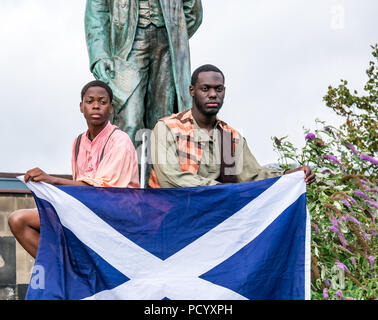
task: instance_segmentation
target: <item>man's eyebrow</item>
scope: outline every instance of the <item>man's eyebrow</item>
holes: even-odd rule
[[[203,83],[199,85],[203,86],[216,87],[224,86],[224,84],[216,84],[212,85],[212,84]]]
[[[206,84],[202,84],[199,86],[205,86],[211,88],[215,88],[224,87],[224,85],[222,84],[214,85]]]

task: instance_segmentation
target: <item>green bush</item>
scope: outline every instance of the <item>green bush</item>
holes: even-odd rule
[[[376,224],[377,208],[377,175],[378,167],[377,152],[378,74],[377,70],[378,48],[377,44],[372,46],[374,61],[371,61],[367,70],[368,80],[364,88],[365,95],[359,97],[357,91],[351,93],[347,86],[348,82],[343,79],[337,89],[330,86],[324,99],[326,106],[345,118],[345,122],[338,128],[328,125],[324,121],[316,120],[317,128],[314,132],[305,131],[305,146],[299,150],[285,137],[273,139],[275,149],[278,153],[280,166],[284,169],[292,168],[299,165],[309,165],[316,174],[317,181],[307,187],[307,204],[310,212],[312,229],[311,238],[311,285],[312,299],[361,299],[365,300],[378,298],[377,241],[377,228]]]

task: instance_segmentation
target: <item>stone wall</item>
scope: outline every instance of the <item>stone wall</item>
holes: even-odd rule
[[[35,208],[36,206],[33,198],[30,193],[0,193],[0,300],[11,300],[24,299],[34,263],[34,259],[22,248],[13,236],[8,225],[8,218],[11,213],[17,209],[30,208]]]

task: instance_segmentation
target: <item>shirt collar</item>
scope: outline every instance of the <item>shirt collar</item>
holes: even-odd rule
[[[109,120],[107,124],[104,128],[103,128],[101,132],[91,141],[89,138],[89,128],[86,132],[85,136],[89,143],[95,143],[99,140],[101,140],[105,137],[107,137],[110,133],[113,127]]]
[[[200,128],[198,124],[192,115],[192,113],[191,112],[190,116],[193,121],[193,129],[194,127],[193,139],[196,141],[202,141],[204,142],[212,140],[207,130]],[[216,122],[213,129],[215,131],[221,124],[221,120],[217,117],[216,118]]]

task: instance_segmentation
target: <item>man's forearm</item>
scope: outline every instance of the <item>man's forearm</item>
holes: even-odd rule
[[[187,171],[183,171],[175,166],[166,165],[154,164],[154,169],[159,182],[160,186],[164,188],[190,187],[204,186],[208,186],[220,184],[221,183],[213,179],[203,177],[197,174],[192,173]]]
[[[58,185],[64,185],[81,186],[88,186],[90,185],[82,181],[77,181],[63,178],[59,177],[52,177],[52,179],[51,184]]]
[[[290,169],[286,169],[283,174],[288,174],[293,173],[299,171],[303,171],[303,167],[296,167],[298,168]]]

